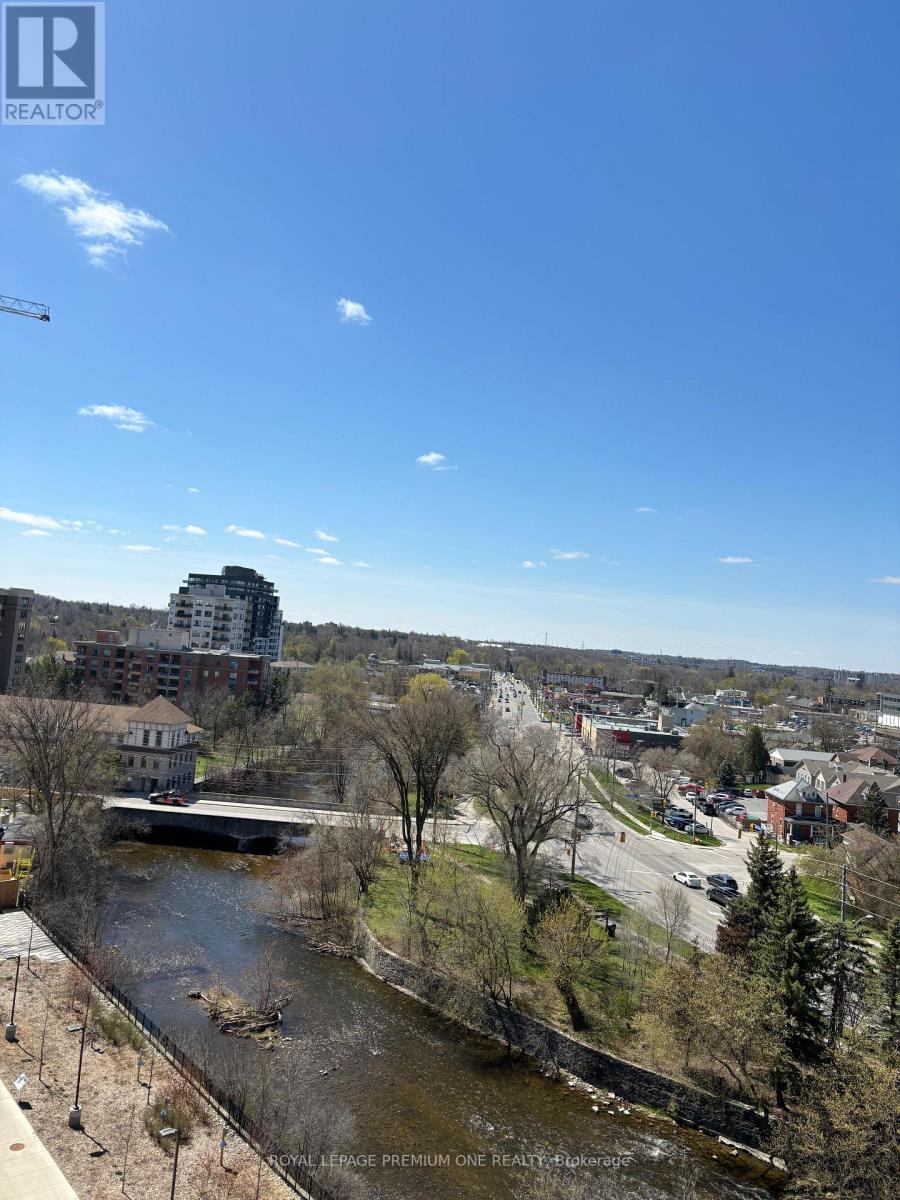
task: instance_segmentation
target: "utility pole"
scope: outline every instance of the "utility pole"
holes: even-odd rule
[[[847,868],[846,864],[842,864],[840,870],[840,920],[843,924],[845,920],[847,893]]]
[[[570,879],[575,880],[576,854],[576,850],[578,834],[578,822],[580,810],[580,773],[577,777],[577,784],[575,814],[573,825],[571,858],[570,871]]]

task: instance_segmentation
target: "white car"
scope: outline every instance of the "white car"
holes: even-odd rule
[[[673,879],[678,882],[690,888],[702,888],[703,884],[701,878],[695,873],[688,871],[680,871],[673,874]]]

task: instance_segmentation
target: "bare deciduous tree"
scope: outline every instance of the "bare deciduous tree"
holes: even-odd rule
[[[609,954],[609,941],[598,931],[588,908],[573,897],[565,897],[550,906],[541,918],[534,930],[534,943],[536,951],[546,964],[551,978],[565,1005],[574,1029],[584,1028],[585,1018],[577,992],[578,985],[589,982]]]
[[[675,940],[684,936],[687,930],[690,911],[690,904],[684,887],[670,880],[662,880],[656,887],[654,912],[663,928],[665,935],[665,962],[669,961]]]
[[[649,782],[654,794],[667,801],[677,786],[676,753],[673,749],[658,747],[647,749],[642,757],[641,764],[642,777]]]
[[[401,821],[401,836],[407,851],[413,881],[417,876],[426,822],[434,811],[446,773],[452,762],[466,753],[473,734],[475,722],[474,707],[470,697],[457,694],[449,689],[422,689],[416,696],[409,695],[388,711],[367,711],[360,721],[361,733],[385,768],[393,786],[387,794],[389,804],[399,814]]]
[[[523,903],[533,876],[538,851],[551,838],[560,834],[563,820],[572,816],[577,804],[576,778],[583,762],[582,756],[560,746],[559,741],[548,731],[536,728],[521,733],[506,726],[488,727],[482,743],[474,752],[468,765],[467,777],[470,791],[484,806],[513,865],[515,895]]]

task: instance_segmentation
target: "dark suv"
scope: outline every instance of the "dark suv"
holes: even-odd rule
[[[738,892],[738,886],[736,880],[726,873],[715,873],[706,876],[706,881],[709,886],[723,888],[734,892]]]
[[[729,905],[738,895],[737,891],[729,888],[719,887],[709,887],[706,891],[706,895],[709,900],[720,905],[725,906]]]

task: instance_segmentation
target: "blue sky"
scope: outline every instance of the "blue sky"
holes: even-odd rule
[[[287,616],[526,640],[899,670],[900,537],[894,463],[898,441],[898,7],[892,3],[478,3],[128,2],[107,3],[107,123],[104,127],[0,129],[0,291],[50,303],[50,325],[0,315],[0,380],[5,448],[0,489],[2,581],[68,597],[161,603],[188,571],[251,564],[279,583]]]

